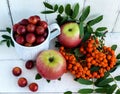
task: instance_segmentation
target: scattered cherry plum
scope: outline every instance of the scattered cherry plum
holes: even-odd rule
[[[27,27],[27,31],[30,32],[34,32],[35,30],[35,25],[31,24],[28,24]]]
[[[29,43],[34,43],[36,39],[36,38],[35,34],[31,33],[28,33],[26,36],[26,41]]]
[[[33,82],[33,84],[32,82],[29,86],[29,88],[32,92],[36,92],[38,89],[38,84]]]
[[[27,84],[28,83],[26,78],[22,77],[18,79],[18,85],[21,87],[25,87]]]
[[[26,30],[26,27],[22,25],[20,25],[19,27],[18,25],[17,32],[19,34],[25,34]]]
[[[25,63],[25,67],[28,69],[32,69],[34,66],[34,61],[33,60],[29,60]]]
[[[36,32],[39,36],[40,35],[44,34],[45,30],[42,26],[38,26],[37,28],[36,26]]]
[[[12,70],[13,75],[15,76],[19,76],[22,72],[21,68],[19,67],[14,67]]]
[[[26,26],[30,23],[29,22],[27,19],[24,19],[20,21],[19,24]]]
[[[25,41],[23,36],[18,35],[15,40],[16,40],[17,43],[22,45],[23,43],[24,45],[24,41]]]

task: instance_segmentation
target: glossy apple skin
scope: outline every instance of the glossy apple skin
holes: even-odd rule
[[[61,42],[59,43],[68,48],[72,48],[78,46],[80,43],[82,39],[80,37],[80,33],[78,24],[74,22],[69,22],[64,24],[60,27],[61,29],[61,33],[58,37],[58,41]]]
[[[48,80],[54,80],[60,78],[66,71],[66,60],[64,58],[58,51],[54,50],[45,50],[41,52],[38,56],[36,60],[36,67],[39,74],[43,77]],[[51,61],[49,60],[52,56],[54,58],[53,62],[49,62]]]

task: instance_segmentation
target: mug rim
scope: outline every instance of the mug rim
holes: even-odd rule
[[[48,34],[45,40],[46,41],[44,41],[40,44],[34,46],[30,46],[30,47],[22,45],[16,42],[13,36],[13,29],[11,27],[11,38],[14,43],[15,45],[15,43],[20,46],[24,48],[28,48],[29,49],[38,47],[42,45],[43,45],[44,42],[46,42],[50,35],[50,32],[49,25],[47,29],[48,29]]]

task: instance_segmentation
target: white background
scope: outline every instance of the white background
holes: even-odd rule
[[[13,47],[9,48],[7,48],[5,44],[1,45],[0,46],[0,94],[1,94],[5,92],[9,94],[10,91],[12,93],[17,92],[15,93],[22,92],[30,92],[28,88],[29,87],[22,88],[18,87],[17,83],[17,79],[20,77],[14,77],[11,72],[11,71],[14,66],[18,66],[22,68],[23,70],[22,76],[27,78],[29,83],[33,82],[37,82],[39,84],[39,88],[38,92],[42,92],[42,94],[46,94],[51,92],[51,94],[55,93],[58,94],[58,92],[62,94],[64,91],[68,91],[69,90],[75,92],[79,90],[81,88],[86,86],[82,85],[81,85],[73,81],[73,77],[68,73],[63,75],[61,81],[57,81],[57,80],[49,82],[48,84],[45,79],[37,80],[35,80],[35,76],[37,72],[35,68],[30,71],[30,70],[25,69],[24,65],[25,63],[25,61],[20,60],[16,53],[14,48]],[[48,2],[52,4],[62,4],[64,5],[68,3],[72,4],[79,3],[80,5],[81,10],[85,7],[89,5],[91,6],[91,12],[88,18],[89,19],[96,17],[100,15],[103,15],[104,17],[103,21],[95,26],[95,27],[100,26],[104,26],[108,27],[108,29],[109,33],[107,34],[106,41],[106,45],[110,46],[113,44],[117,44],[118,46],[117,53],[119,53],[120,51],[120,0],[46,0],[47,3]],[[56,14],[45,15],[40,13],[41,11],[45,10],[43,3],[45,0],[0,0],[0,41],[2,39],[1,36],[1,35],[6,33],[7,34],[5,31],[6,29],[6,27],[12,27],[12,24],[16,23],[22,19],[25,18],[27,18],[32,15],[39,15],[41,18],[42,19],[48,22],[48,24],[55,22]],[[119,69],[112,74],[115,75],[119,74],[120,69],[119,71]],[[53,48],[54,46],[54,39],[51,43],[50,47]],[[120,85],[118,82],[119,86],[120,86]]]

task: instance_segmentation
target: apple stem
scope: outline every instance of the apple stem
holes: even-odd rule
[[[73,29],[69,29],[70,33],[72,30]]]
[[[54,60],[53,56],[52,58],[51,56],[49,59],[50,62],[53,62]]]

